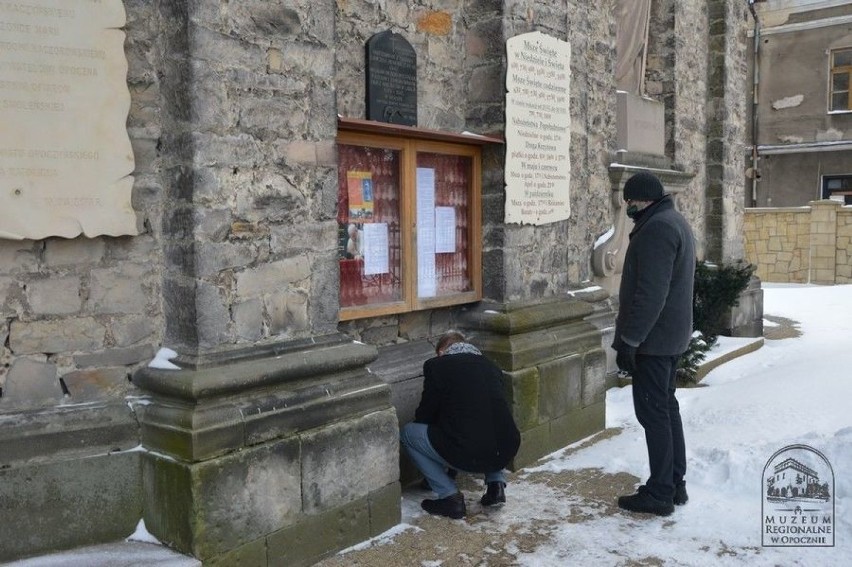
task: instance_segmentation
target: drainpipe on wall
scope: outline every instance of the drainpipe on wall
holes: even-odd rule
[[[761,0],[748,0],[749,9],[754,20],[753,45],[753,86],[751,146],[752,144],[751,167],[752,172],[751,179],[752,183],[751,196],[751,207],[757,206],[758,161],[759,160],[758,149],[758,96],[760,60],[759,56],[760,40],[760,22],[754,7],[754,3]]]

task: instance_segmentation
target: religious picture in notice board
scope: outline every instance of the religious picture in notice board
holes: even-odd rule
[[[349,171],[347,174],[347,181],[349,204],[349,221],[368,222],[372,219],[373,213],[373,188],[372,173],[368,171]]]

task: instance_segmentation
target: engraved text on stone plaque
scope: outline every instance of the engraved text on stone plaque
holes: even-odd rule
[[[507,41],[508,66],[506,84],[506,151],[505,172],[506,194],[505,219],[507,223],[543,224],[567,219],[570,213],[569,194],[570,170],[570,44],[539,32],[533,32],[513,37]]]
[[[386,31],[374,35],[366,43],[366,105],[367,119],[390,123],[412,126],[417,125],[417,80],[416,53],[408,41],[401,35]]]
[[[138,234],[137,219],[131,206],[134,160],[126,124],[130,104],[123,30],[126,17],[122,0],[29,0],[25,2],[0,0],[0,196],[0,239],[40,239],[51,236],[65,237]]]

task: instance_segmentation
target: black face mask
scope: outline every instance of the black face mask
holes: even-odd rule
[[[634,220],[640,215],[641,211],[637,205],[633,204],[634,205],[629,205],[626,209],[626,213],[628,217]]]

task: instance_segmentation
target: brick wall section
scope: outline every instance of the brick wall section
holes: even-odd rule
[[[746,259],[757,267],[756,274],[762,281],[784,283],[842,284],[852,282],[852,207],[844,207],[834,201],[815,201],[809,207],[791,208],[763,208],[747,209],[745,216],[745,237]]]
[[[746,259],[757,267],[756,275],[764,282],[803,283],[808,282],[809,260],[808,250],[810,245],[810,211],[806,208],[795,209],[746,209],[745,223]]]

